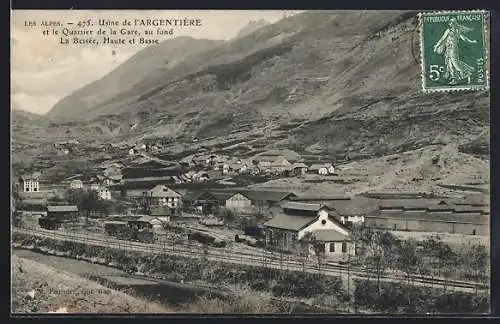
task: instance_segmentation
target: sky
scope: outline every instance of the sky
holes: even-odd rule
[[[91,18],[97,25],[98,19],[109,19],[115,21],[152,18],[165,19],[201,19],[201,27],[175,27],[173,36],[168,34],[162,38],[155,36],[159,41],[180,36],[188,36],[201,39],[231,39],[251,21],[263,19],[273,23],[283,18],[284,14],[293,15],[296,11],[234,11],[230,10],[214,11],[205,10],[133,11],[104,11],[70,10],[44,11],[12,10],[11,15],[11,109],[19,109],[38,114],[45,114],[61,99],[76,90],[102,77],[129,58],[139,50],[149,45],[120,45],[112,47],[108,45],[80,45],[76,44],[60,45],[59,36],[44,36],[41,21],[59,21],[72,29],[77,29],[76,25],[69,26],[66,22],[86,21]],[[27,21],[36,22],[36,27],[25,26]],[[143,33],[144,27],[137,29]],[[94,31],[98,28],[93,26]]]

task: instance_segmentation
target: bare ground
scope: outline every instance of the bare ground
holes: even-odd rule
[[[356,194],[368,191],[389,190],[433,192],[437,194],[456,196],[464,195],[463,193],[440,187],[439,184],[456,185],[466,185],[482,187],[489,185],[490,181],[489,177],[490,171],[489,161],[475,157],[471,155],[459,152],[457,145],[451,144],[444,146],[429,146],[421,149],[370,159],[338,165],[337,170],[338,175],[332,176],[307,175],[301,178],[289,178],[274,180],[264,183],[252,185],[253,188],[266,188],[276,190],[288,190],[300,193],[327,195],[343,193]],[[342,180],[346,180],[352,183],[338,183]],[[323,180],[323,182],[310,182],[315,180]],[[433,163],[435,157],[439,158],[437,162]]]
[[[12,302],[11,309],[13,313],[136,313],[170,313],[168,309],[156,303],[128,295],[122,292],[110,289],[91,281],[37,262],[13,255],[11,260],[12,278]]]
[[[424,240],[431,236],[439,236],[443,242],[448,244],[453,247],[457,247],[463,244],[480,244],[490,248],[490,237],[481,235],[467,235],[446,233],[428,232],[416,232],[396,231],[392,231],[393,234],[402,239],[407,239],[412,238],[418,240]]]

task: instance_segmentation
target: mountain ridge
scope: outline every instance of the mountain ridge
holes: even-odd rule
[[[415,12],[390,11],[354,12],[305,12],[262,27],[245,36],[196,52],[169,69],[153,69],[130,87],[101,101],[82,113],[87,118],[79,127],[58,125],[70,131],[67,136],[105,141],[134,141],[148,137],[174,139],[178,149],[195,149],[203,144],[192,144],[191,139],[216,137],[218,142],[252,142],[252,150],[290,147],[300,152],[311,152],[344,158],[358,155],[377,156],[442,143],[465,143],[476,138],[489,127],[489,97],[487,92],[440,93],[424,94],[421,90],[417,17]],[[65,104],[70,105],[75,95],[66,98]],[[215,142],[206,140],[203,146]]]

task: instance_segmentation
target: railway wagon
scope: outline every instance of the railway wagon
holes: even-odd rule
[[[221,248],[226,246],[226,241],[223,240],[207,233],[197,231],[193,231],[193,232],[188,234],[188,239],[192,241],[196,241],[203,244],[210,245],[216,247],[221,247]]]
[[[137,241],[145,243],[153,243],[155,240],[155,236],[152,230],[143,228],[138,229],[132,226],[127,222],[121,221],[109,221],[105,223],[105,230],[108,235],[116,237],[123,240],[130,240]]]
[[[119,231],[120,231],[127,227],[127,223],[126,222],[116,221],[107,221],[109,222],[105,222],[104,227],[107,234],[111,236],[117,236]]]
[[[46,217],[42,217],[38,219],[39,225],[39,226],[45,229],[51,230],[55,230],[60,228],[61,226],[61,221],[56,218],[50,217],[52,218]]]

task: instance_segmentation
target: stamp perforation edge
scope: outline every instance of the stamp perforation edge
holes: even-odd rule
[[[490,26],[490,15],[488,10],[480,9],[476,9],[474,10],[433,10],[421,12],[418,13],[418,23],[420,43],[420,54],[421,76],[421,85],[423,93],[448,92],[473,91],[483,91],[489,89],[490,77],[490,60],[489,56],[490,38],[488,26]],[[456,87],[425,88],[425,84],[424,45],[423,34],[423,27],[422,16],[425,14],[455,14],[457,13],[481,13],[483,16],[483,38],[485,61],[485,84],[480,86]]]

